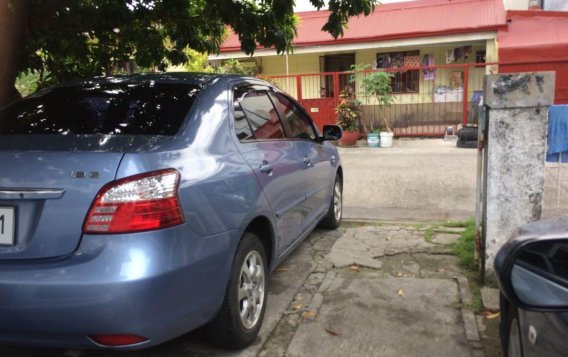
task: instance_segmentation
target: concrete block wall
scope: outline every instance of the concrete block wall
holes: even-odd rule
[[[495,278],[493,264],[495,256],[499,249],[514,232],[521,225],[540,219],[542,215],[545,180],[545,161],[548,109],[554,99],[555,76],[554,72],[541,72],[492,75],[486,76],[484,101],[488,108],[488,121],[486,139],[486,149],[484,161],[484,187],[483,202],[484,210],[483,219],[484,223],[485,261],[485,280],[491,281]]]

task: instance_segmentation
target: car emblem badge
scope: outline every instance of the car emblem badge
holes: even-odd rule
[[[99,177],[99,172],[97,171],[92,171],[88,172],[82,171],[72,171],[70,177],[73,178],[79,178],[77,179],[87,178],[98,179]]]

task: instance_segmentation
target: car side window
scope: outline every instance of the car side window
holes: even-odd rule
[[[563,279],[568,283],[568,243],[564,242],[539,242],[539,244],[535,244],[529,248],[522,250],[518,257],[517,262],[529,270],[539,270],[553,276]]]
[[[244,96],[244,93],[240,93],[235,90],[233,102],[234,119],[235,131],[237,138],[241,141],[249,140],[254,139],[252,127],[250,125],[245,115],[242,107],[239,100],[239,94]]]
[[[280,93],[271,93],[271,97],[282,116],[282,124],[288,138],[297,139],[315,140],[317,136],[315,132],[310,119],[290,100],[285,96]]]
[[[284,132],[278,114],[273,105],[268,95],[265,91],[251,91],[244,88],[236,88],[234,92],[233,107],[234,111],[236,136],[242,141],[253,140],[280,139],[285,138]]]

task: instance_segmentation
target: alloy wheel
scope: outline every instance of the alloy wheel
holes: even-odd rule
[[[252,251],[247,254],[244,260],[241,268],[239,280],[238,295],[239,313],[242,324],[247,329],[253,328],[257,323],[261,314],[264,302],[265,279],[264,264],[261,255],[256,251]]]
[[[333,206],[335,219],[338,221],[341,219],[342,211],[342,198],[341,185],[339,181],[336,181],[334,188]]]

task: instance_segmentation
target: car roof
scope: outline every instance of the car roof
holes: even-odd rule
[[[119,75],[103,76],[86,79],[80,79],[68,82],[51,87],[52,88],[60,88],[87,85],[99,84],[122,83],[136,83],[153,81],[159,83],[198,84],[203,87],[207,87],[215,82],[222,81],[226,82],[237,79],[256,79],[247,76],[232,74],[219,74],[184,72],[167,72],[163,73],[142,73]]]
[[[560,216],[547,219],[536,221],[525,225],[519,228],[519,234],[538,235],[546,235],[563,236],[568,237],[568,216]]]

